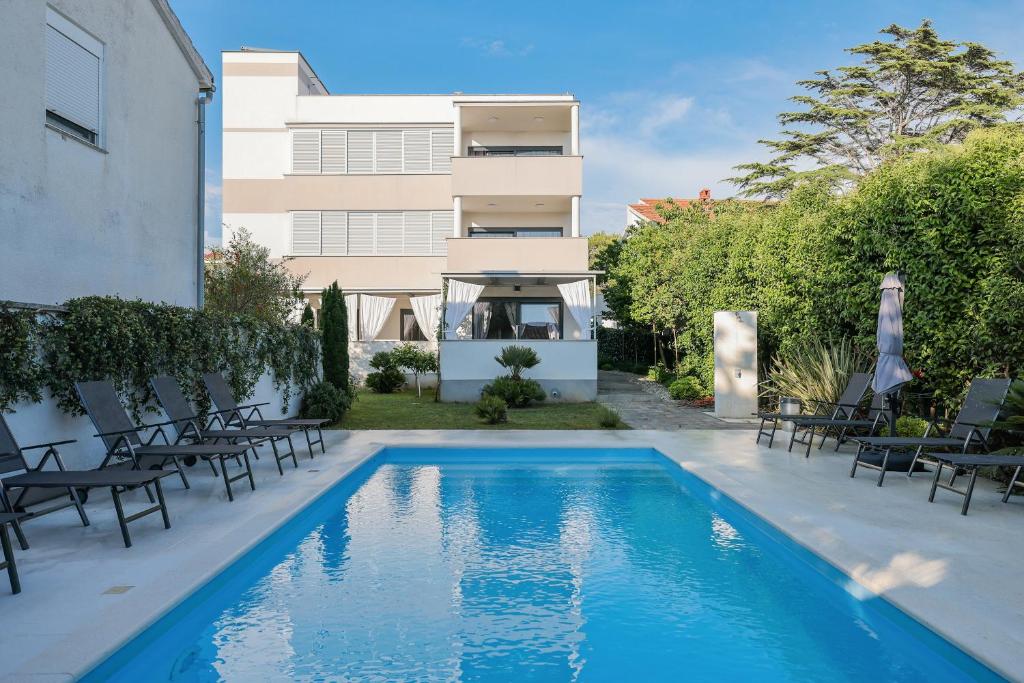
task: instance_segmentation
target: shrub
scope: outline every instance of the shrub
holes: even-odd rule
[[[300,320],[301,325],[311,328],[315,328],[315,316],[313,310],[307,301],[304,305]]]
[[[928,422],[922,418],[910,416],[899,416],[896,421],[897,435],[902,437],[915,438],[923,437],[928,426]]]
[[[806,406],[818,401],[837,402],[853,373],[868,371],[871,362],[855,349],[850,339],[844,338],[837,342],[812,340],[797,345],[787,354],[776,357],[765,384],[768,393],[781,397],[785,396],[799,398]]]
[[[687,375],[675,379],[668,387],[670,395],[674,399],[691,401],[699,399],[707,395],[705,390],[700,381],[695,377]]]
[[[511,378],[518,381],[522,379],[522,371],[528,369],[532,368],[539,364],[540,360],[536,352],[531,347],[511,345],[503,348],[500,354],[494,358],[500,365],[509,371]]]
[[[608,361],[599,362],[598,366],[600,370],[610,371],[615,369],[614,364]]]
[[[601,427],[605,429],[617,429],[623,426],[623,423],[619,414],[614,410],[606,406],[601,406],[598,413],[598,422]]]
[[[493,395],[484,395],[474,408],[475,414],[483,421],[488,424],[497,424],[507,421],[507,413],[508,407],[505,401],[498,397]]]
[[[367,386],[376,393],[392,393],[405,384],[405,376],[399,367],[398,360],[393,352],[378,352],[371,358],[370,366],[377,371],[368,374],[366,381]]]
[[[546,395],[542,387],[535,380],[525,379],[516,380],[510,375],[498,376],[492,383],[483,386],[482,395],[487,396],[494,396],[500,398],[511,408],[519,408],[528,406],[532,402],[539,402],[545,400]]]
[[[329,382],[320,382],[310,387],[306,392],[303,399],[300,414],[301,418],[328,419],[333,423],[338,422],[351,405],[351,397]]]
[[[647,369],[647,375],[648,379],[664,384],[672,379],[673,377],[672,373],[668,371],[664,364],[659,362],[658,364],[651,366]]]

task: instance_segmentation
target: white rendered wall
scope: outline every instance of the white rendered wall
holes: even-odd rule
[[[0,210],[0,299],[52,304],[82,295],[112,295],[193,306],[196,302],[197,79],[151,2],[51,0],[51,5],[105,43],[102,152],[44,127],[46,6],[45,0],[18,0],[0,3],[0,84],[5,95],[0,98]]]
[[[296,106],[294,122],[326,122],[342,124],[453,123],[455,115],[452,96],[440,95],[333,95],[329,96],[295,96]]]
[[[233,179],[259,179],[280,178],[290,171],[290,134],[287,130],[275,131],[232,131],[228,130],[223,133],[222,144],[223,154],[222,173],[224,178]]]
[[[19,443],[24,446],[50,441],[77,439],[77,443],[60,447],[60,453],[69,469],[96,468],[103,460],[104,452],[101,440],[94,437],[96,430],[87,416],[73,417],[60,411],[53,400],[49,396],[38,404],[19,404],[15,406],[16,412],[5,414],[5,418]],[[270,419],[297,415],[301,402],[301,391],[295,390],[287,408],[283,410],[282,395],[274,389],[272,379],[268,372],[258,381],[250,401],[238,401],[242,403],[257,403],[266,401],[270,404],[261,408],[265,418]],[[143,422],[154,423],[168,419],[160,412],[145,414]],[[40,450],[26,454],[33,465],[41,454]]]
[[[500,354],[502,348],[511,345],[526,346],[534,349],[541,360],[541,364],[523,372],[524,377],[541,380],[597,380],[596,341],[493,340],[473,340],[469,341],[445,341],[441,343],[442,380],[466,380],[485,379],[489,381],[499,375],[508,373],[494,358]]]
[[[280,258],[290,253],[290,216],[286,213],[225,213],[222,217],[223,226],[223,244],[227,245],[232,236],[237,229],[244,227],[250,232],[256,242],[269,248],[271,258]]]
[[[748,418],[757,412],[758,390],[757,339],[757,311],[716,311],[714,315],[715,411],[716,416],[726,418]]]

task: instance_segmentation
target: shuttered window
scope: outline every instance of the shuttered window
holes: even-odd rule
[[[373,131],[353,130],[348,132],[348,159],[347,172],[351,174],[372,174],[374,168]]]
[[[292,213],[292,229],[291,252],[296,255],[317,255],[321,254],[320,229],[320,212],[314,211],[299,211]]]
[[[346,173],[347,167],[347,130],[322,130],[321,135],[321,173]]]
[[[375,214],[370,212],[349,212],[348,217],[348,255],[374,255]]]
[[[295,129],[292,133],[292,173],[389,174],[450,173],[454,134],[452,129],[417,128],[373,130],[359,129]]]
[[[431,131],[431,147],[432,169],[433,173],[451,173],[451,158],[454,153],[453,149],[454,145],[454,133],[453,129],[436,129]]]
[[[429,173],[431,169],[430,140],[430,131],[426,129],[404,130],[404,173]]]
[[[303,130],[292,130],[292,173],[320,173],[321,169],[321,157],[320,144],[321,130]]]
[[[291,255],[366,256],[370,255],[421,256],[446,254],[446,238],[452,235],[453,213],[449,211],[397,211],[389,212],[295,211],[292,215]]]
[[[45,88],[46,102],[46,121],[53,125],[95,144],[99,144],[102,112],[101,102],[104,48],[102,43],[52,10],[47,7]]]
[[[404,217],[404,237],[403,254],[421,254],[426,255],[431,253],[431,229],[429,212],[405,212]]]
[[[431,213],[431,251],[432,255],[447,255],[447,238],[453,235],[454,223],[454,216],[453,212],[443,211],[439,211]]]
[[[322,255],[347,255],[347,212],[339,211],[323,211],[321,215],[321,227]]]

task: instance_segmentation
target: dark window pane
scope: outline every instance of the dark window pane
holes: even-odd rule
[[[425,341],[426,339],[416,320],[414,313],[411,309],[402,309],[400,315],[401,315],[400,324],[400,340],[405,341]]]

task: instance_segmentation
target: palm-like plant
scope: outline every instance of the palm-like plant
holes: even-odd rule
[[[1001,429],[1024,432],[1024,379],[1017,379],[1011,386],[1004,402],[1001,415],[1002,419],[994,423],[994,426]]]
[[[762,385],[764,395],[787,396],[800,399],[805,405],[816,401],[837,402],[853,373],[868,371],[873,363],[869,358],[855,349],[849,339],[845,338],[836,342],[812,340],[801,344],[788,353],[775,356],[766,381]]]
[[[502,348],[501,353],[494,358],[500,365],[508,370],[512,379],[516,381],[520,381],[524,370],[532,368],[539,364],[540,360],[536,352],[531,347],[513,345]]]

